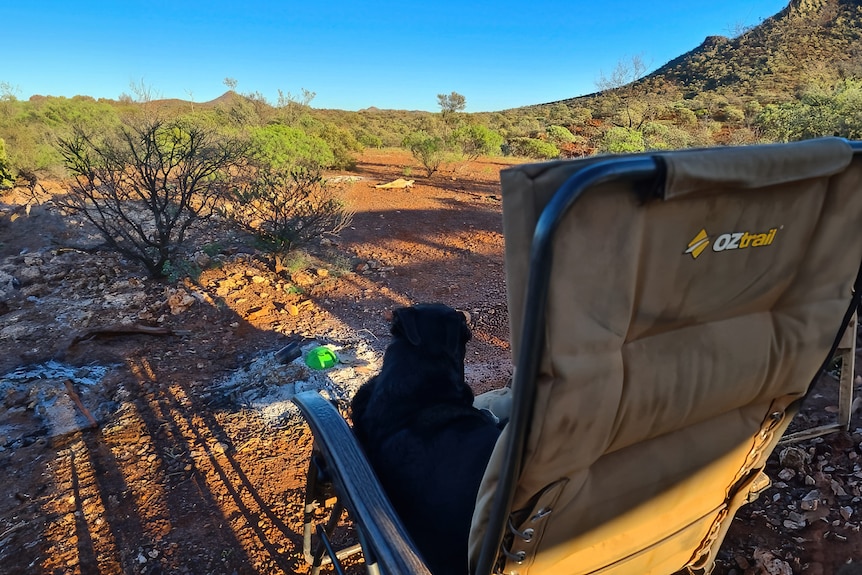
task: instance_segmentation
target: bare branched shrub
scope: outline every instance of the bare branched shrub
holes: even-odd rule
[[[197,222],[208,217],[227,191],[232,169],[244,156],[244,147],[238,143],[221,137],[213,131],[179,120],[167,122],[151,118],[138,125],[124,125],[114,134],[96,136],[77,129],[69,138],[59,140],[59,149],[74,180],[68,195],[58,201],[61,207],[84,218],[94,225],[110,248],[143,265],[152,277],[165,277],[166,264],[171,262],[190,228]]]
[[[336,234],[351,222],[353,214],[338,196],[334,188],[326,184],[317,168],[312,167],[285,169],[255,168],[234,193],[235,202],[231,206],[231,215],[238,224],[258,237],[276,258],[276,264],[293,248],[304,245],[326,234]]]

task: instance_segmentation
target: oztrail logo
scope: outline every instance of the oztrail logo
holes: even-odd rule
[[[713,252],[720,252],[732,250],[745,249],[752,247],[762,247],[771,245],[774,241],[779,228],[772,228],[763,233],[741,232],[724,233],[711,240],[706,230],[702,229],[689,243],[684,253],[691,255],[693,259],[697,259],[711,243]]]

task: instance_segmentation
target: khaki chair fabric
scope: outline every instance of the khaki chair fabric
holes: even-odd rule
[[[664,199],[641,201],[628,183],[605,183],[586,193],[567,214],[554,241],[554,260],[536,402],[512,512],[514,531],[532,530],[532,537],[510,536],[503,543],[512,555],[523,552],[524,562],[507,561],[504,572],[524,574],[670,574],[685,567],[708,572],[735,510],[765,484],[761,470],[830,349],[847,309],[862,254],[862,165],[845,141],[832,138],[793,144],[658,153],[668,167]],[[531,239],[542,209],[568,176],[607,157],[519,166],[501,173],[512,355],[518,357]],[[470,541],[471,564],[475,566],[504,456],[505,431],[487,469],[478,498]]]

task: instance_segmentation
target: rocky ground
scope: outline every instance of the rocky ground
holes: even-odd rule
[[[411,175],[412,158],[400,151],[365,151],[356,171],[341,179],[342,190],[357,214],[348,230],[325,240],[277,274],[249,239],[215,229],[170,281],[155,282],[116,255],[96,249],[98,241],[82,223],[60,216],[48,200],[63,188],[52,187],[35,204],[19,189],[0,198],[0,466],[4,469],[0,498],[0,573],[159,573],[266,574],[307,572],[301,553],[302,492],[311,436],[286,398],[296,389],[317,388],[343,400],[377,369],[388,337],[388,310],[420,301],[441,301],[468,312],[474,336],[468,347],[468,379],[477,392],[504,385],[510,376],[498,171],[507,164],[492,160],[472,162],[423,179]],[[739,514],[721,553],[716,574],[836,573],[848,560],[862,561],[862,430],[857,416],[852,430],[780,449],[769,463],[775,485]],[[304,349],[326,344],[343,359],[337,368],[322,373],[308,368],[299,360],[285,363],[276,352],[293,341]],[[835,417],[836,384],[825,379],[795,425],[802,428]],[[417,179],[410,189],[380,189],[373,186],[401,177]]]

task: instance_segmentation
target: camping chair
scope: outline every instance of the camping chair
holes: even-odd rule
[[[553,162],[515,167],[501,173],[512,352],[515,359],[512,415],[488,464],[477,499],[469,541],[471,574],[634,574],[709,573],[736,510],[770,484],[762,469],[819,371],[826,366],[858,304],[862,255],[862,145],[834,138],[799,143],[667,152]],[[295,397],[314,433],[317,445],[311,465],[307,512],[334,494],[338,499],[312,561],[319,565],[332,528],[345,507],[353,520],[370,572],[428,573],[337,409],[314,392]]]

